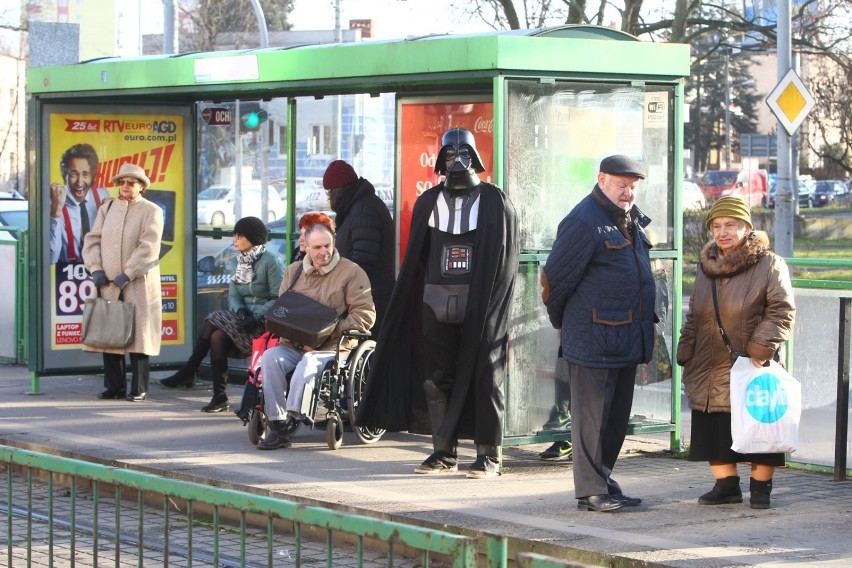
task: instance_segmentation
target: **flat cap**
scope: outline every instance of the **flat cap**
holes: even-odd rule
[[[622,176],[630,176],[642,179],[646,179],[646,170],[642,164],[625,155],[614,155],[605,158],[601,161],[599,171],[606,174]]]

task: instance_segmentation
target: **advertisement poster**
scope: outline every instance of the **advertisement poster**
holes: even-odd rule
[[[175,235],[185,235],[183,201],[185,180],[184,163],[185,120],[182,115],[162,114],[102,114],[82,113],[51,113],[49,121],[49,178],[43,185],[45,193],[43,197],[46,232],[44,262],[48,264],[48,325],[46,346],[53,350],[80,350],[84,301],[95,295],[96,289],[84,266],[81,256],[82,234],[94,224],[98,207],[105,201],[118,195],[118,189],[111,181],[123,163],[131,162],[142,167],[152,183],[142,196],[163,208],[164,226],[160,256],[162,292],[162,346],[182,344],[185,340],[184,299],[186,253],[182,239],[175,243]],[[74,199],[89,206],[85,207],[72,203]]]
[[[400,261],[403,257],[408,240],[414,201],[425,191],[442,181],[444,177],[434,173],[437,155],[441,146],[441,137],[446,130],[457,127],[466,129],[473,133],[476,143],[476,147],[486,171],[478,175],[482,181],[493,182],[493,104],[489,102],[455,102],[451,101],[431,102],[402,102],[401,104],[400,137],[400,192],[399,196],[400,218]]]

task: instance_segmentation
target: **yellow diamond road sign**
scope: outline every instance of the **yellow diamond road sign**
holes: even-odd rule
[[[793,135],[815,105],[814,99],[794,70],[790,69],[767,98],[766,102],[788,134]]]

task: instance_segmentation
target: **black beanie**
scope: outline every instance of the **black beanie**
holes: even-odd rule
[[[235,224],[233,231],[234,234],[239,234],[245,237],[255,246],[265,244],[268,240],[268,230],[262,221],[256,217],[244,217]]]

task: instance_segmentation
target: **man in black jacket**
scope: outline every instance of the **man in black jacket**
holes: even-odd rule
[[[514,209],[506,194],[494,185],[480,180],[477,174],[485,171],[470,131],[454,127],[443,134],[434,172],[445,175],[446,180],[423,193],[414,204],[409,241],[373,360],[364,397],[356,415],[357,425],[432,434],[433,453],[414,470],[420,474],[446,474],[458,471],[457,443],[460,438],[473,438],[477,456],[466,477],[477,479],[500,475],[504,404],[502,387],[507,345],[507,320],[518,263],[517,223]]]
[[[323,185],[328,195],[331,207],[336,214],[335,221],[337,227],[335,245],[341,256],[358,264],[368,275],[372,289],[372,294],[376,309],[376,322],[372,329],[373,336],[377,338],[394,283],[394,225],[387,206],[376,194],[374,186],[366,178],[358,177],[352,166],[343,160],[335,160],[328,165],[323,177]]]

